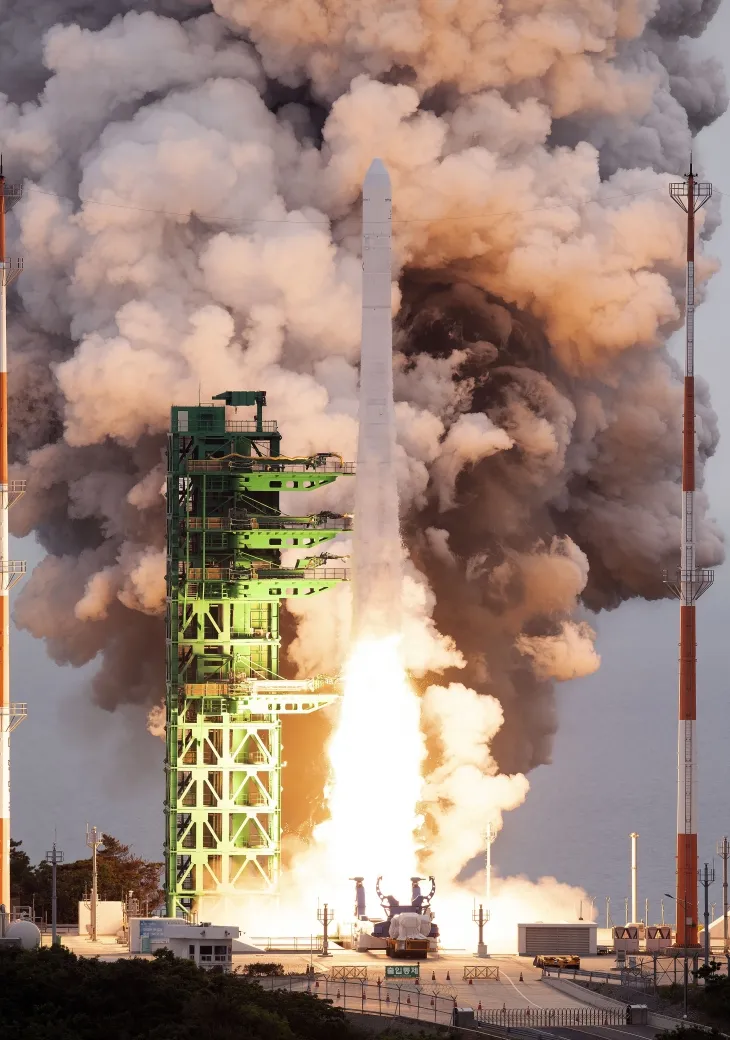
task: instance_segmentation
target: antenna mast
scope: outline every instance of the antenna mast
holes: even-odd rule
[[[696,785],[696,601],[711,585],[714,579],[713,570],[696,570],[695,495],[695,393],[694,376],[695,242],[696,236],[695,215],[712,195],[711,183],[697,181],[691,161],[690,170],[684,181],[670,185],[671,198],[687,213],[686,331],[683,420],[681,553],[680,566],[674,580],[664,580],[680,603],[677,834],[676,893],[676,946],[682,948],[698,946],[698,879]]]
[[[22,261],[18,260],[14,268],[6,254],[5,227],[6,212],[21,196],[22,188],[6,184],[0,155],[0,900],[10,912],[10,803],[9,736],[26,715],[26,704],[11,703],[9,668],[9,592],[25,571],[25,563],[9,560],[9,545],[8,511],[10,506],[25,490],[25,481],[9,481],[8,454],[7,326],[7,288],[22,270]]]

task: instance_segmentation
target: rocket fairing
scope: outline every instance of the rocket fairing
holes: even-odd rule
[[[392,200],[390,178],[382,160],[374,159],[366,175],[363,186],[362,281],[362,323],[357,464],[353,550],[353,631],[356,638],[378,638],[399,633],[401,628],[402,558],[396,473],[396,448],[393,378],[391,292]]]

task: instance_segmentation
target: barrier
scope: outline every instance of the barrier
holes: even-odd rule
[[[346,965],[332,967],[328,976],[330,981],[351,979],[360,980],[367,980],[368,976],[368,969],[366,966]]]
[[[472,966],[464,966],[463,973],[463,980],[483,979],[499,981],[500,980],[499,966],[474,965]]]

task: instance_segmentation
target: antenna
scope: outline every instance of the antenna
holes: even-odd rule
[[[674,578],[664,582],[680,603],[679,691],[678,718],[678,782],[676,884],[676,946],[682,948],[698,946],[698,883],[696,777],[696,601],[713,583],[714,571],[696,569],[695,496],[695,381],[694,377],[695,249],[695,214],[712,196],[712,184],[696,181],[691,155],[690,171],[684,181],[670,184],[670,196],[687,213],[686,302],[685,327],[686,331],[683,418],[681,551],[679,567]]]

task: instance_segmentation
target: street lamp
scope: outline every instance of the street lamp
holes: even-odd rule
[[[688,987],[689,983],[688,972],[687,950],[685,948],[684,953],[684,982],[683,1005],[683,1019],[687,1019],[688,1015]],[[686,915],[688,911],[685,901],[677,898],[669,893],[664,893],[665,897],[680,903],[683,907]]]

